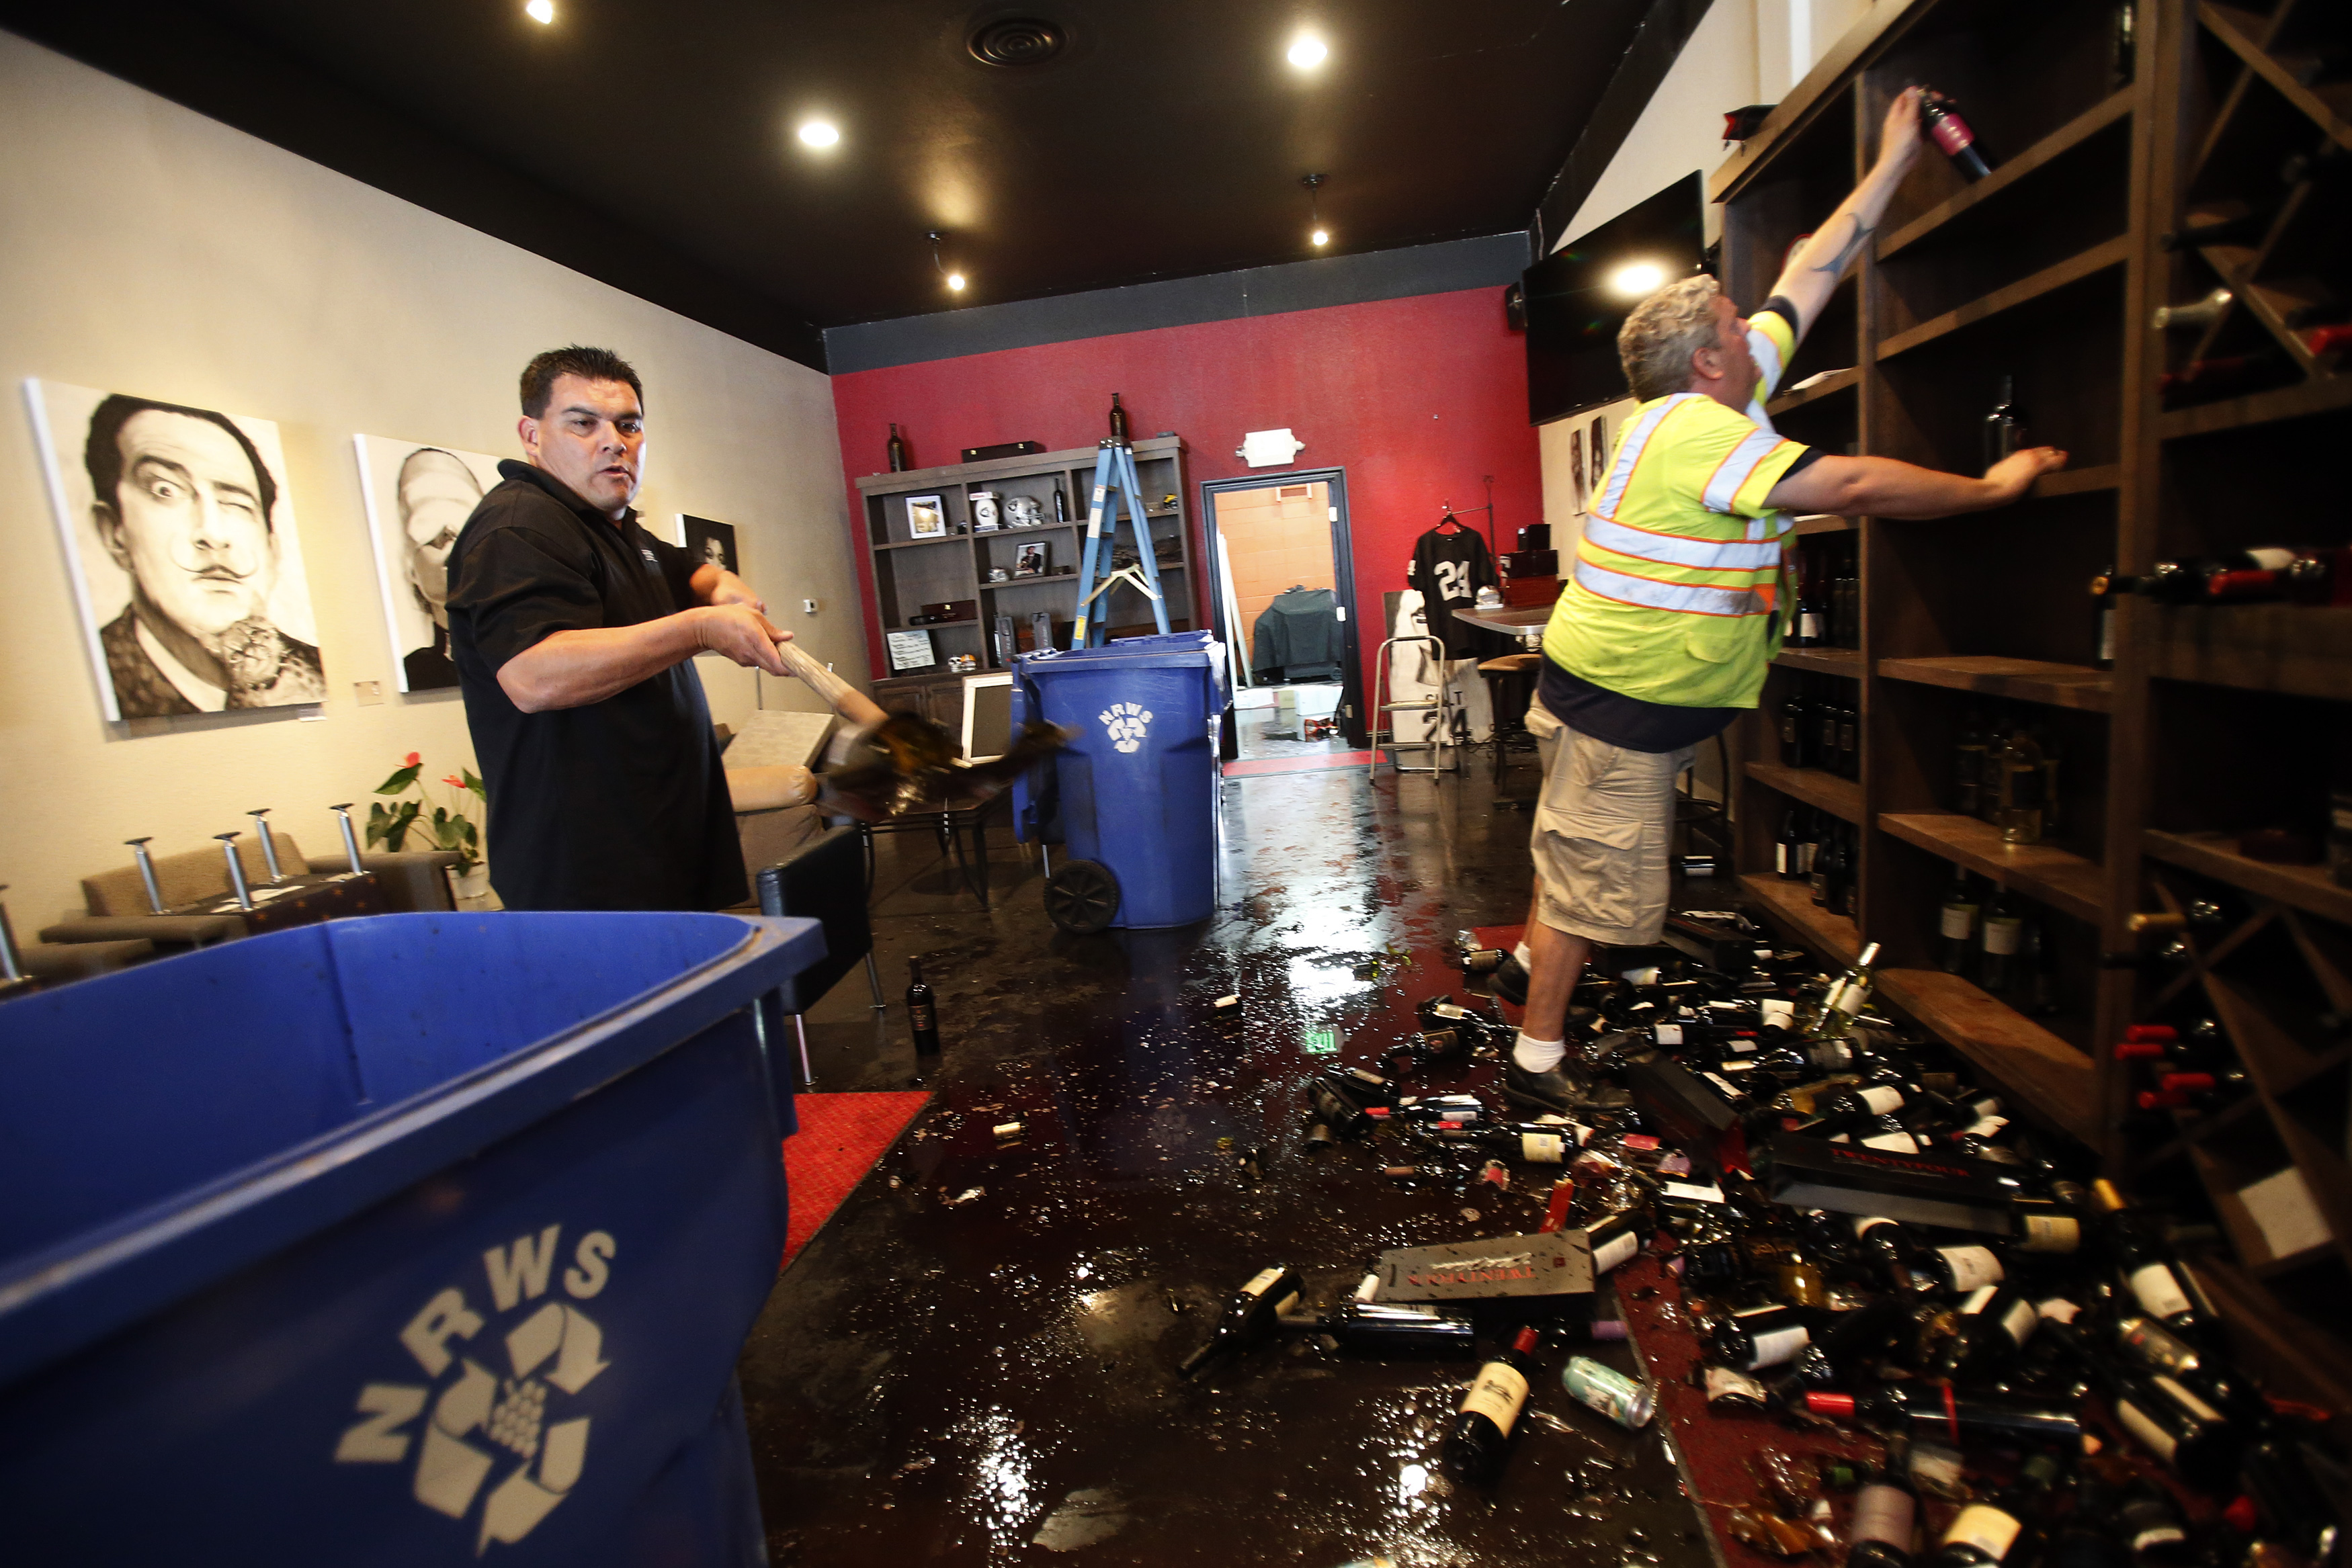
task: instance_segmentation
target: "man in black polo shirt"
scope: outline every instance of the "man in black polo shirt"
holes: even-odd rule
[[[538,355],[522,373],[520,434],[529,462],[501,462],[502,479],[472,513],[450,553],[449,636],[476,751],[488,790],[490,880],[509,909],[719,909],[744,901],[748,891],[727,783],[694,655],[708,649],[779,676],[787,673],[776,647],[791,636],[764,619],[764,605],[741,580],[645,532],[630,505],[640,485],[645,436],[641,382],[628,364],[608,350],[573,347]]]

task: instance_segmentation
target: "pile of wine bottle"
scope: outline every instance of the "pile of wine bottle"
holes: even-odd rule
[[[1835,977],[1772,943],[1738,910],[1678,915],[1723,928],[1706,962],[1664,947],[1632,969],[1587,968],[1571,996],[1570,1072],[1584,1087],[1570,1113],[1525,1122],[1470,1093],[1415,1098],[1392,1075],[1331,1067],[1311,1091],[1318,1124],[1381,1148],[1385,1173],[1415,1183],[1472,1182],[1523,1166],[1552,1184],[1545,1229],[1580,1228],[1600,1281],[1645,1250],[1678,1275],[1710,1416],[1750,1425],[1754,1447],[1769,1448],[1769,1422],[1865,1428],[1885,1439],[1880,1464],[1824,1466],[1812,1497],[1779,1486],[1727,1517],[1738,1538],[1778,1556],[1818,1551],[1878,1568],[2120,1568],[2126,1563],[2281,1568],[2324,1563],[2335,1549],[2339,1521],[2315,1474],[2341,1482],[2341,1460],[2318,1445],[2329,1412],[2266,1395],[2228,1360],[2218,1321],[2178,1249],[2217,1239],[2210,1227],[2173,1224],[2097,1177],[2089,1152],[2015,1122],[1954,1056],[1873,1010],[1874,944]],[[1502,1472],[1547,1354],[1624,1333],[1612,1315],[1512,1314],[1509,1302],[1384,1303],[1377,1272],[1334,1312],[1301,1312],[1298,1277],[1277,1267],[1251,1279],[1203,1354],[1294,1327],[1360,1353],[1464,1353],[1498,1328],[1500,1343],[1460,1401],[1443,1453],[1456,1474],[1489,1480]],[[1655,1391],[1578,1354],[1559,1375],[1571,1396],[1628,1428],[1650,1420]],[[2125,1046],[2187,1072],[2218,1066],[2190,1030],[2145,1026]],[[1499,1017],[1455,1005],[1447,1021],[1488,1053],[1511,1035]]]
[[[1799,677],[1782,702],[1780,712],[1780,761],[1785,768],[1819,769],[1841,778],[1858,779],[1860,756],[1858,694],[1854,682],[1839,676]]]
[[[2005,842],[2032,844],[2057,834],[2060,827],[2059,757],[2036,705],[1996,703],[1971,708],[1953,747],[1951,809],[2000,827]]]

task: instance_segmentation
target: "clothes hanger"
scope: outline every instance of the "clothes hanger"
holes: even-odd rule
[[[1443,534],[1451,534],[1459,532],[1461,527],[1454,514],[1449,510],[1444,515],[1433,531]]]

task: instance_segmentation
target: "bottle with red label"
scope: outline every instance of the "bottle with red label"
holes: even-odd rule
[[[1959,112],[1958,103],[1948,96],[1929,89],[1923,93],[1920,112],[1923,124],[1937,146],[1943,151],[1967,179],[1972,182],[1983,179],[1991,172],[1974,132]]]

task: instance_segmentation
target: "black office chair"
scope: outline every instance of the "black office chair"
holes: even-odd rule
[[[814,1085],[803,1015],[860,960],[866,967],[877,1011],[887,1007],[874,961],[860,837],[854,828],[836,828],[811,841],[789,859],[759,871],[755,883],[762,915],[814,918],[821,923],[826,945],[826,956],[762,1000],[762,1013],[780,1036],[782,1018],[790,1015],[798,1039],[803,1087]]]

